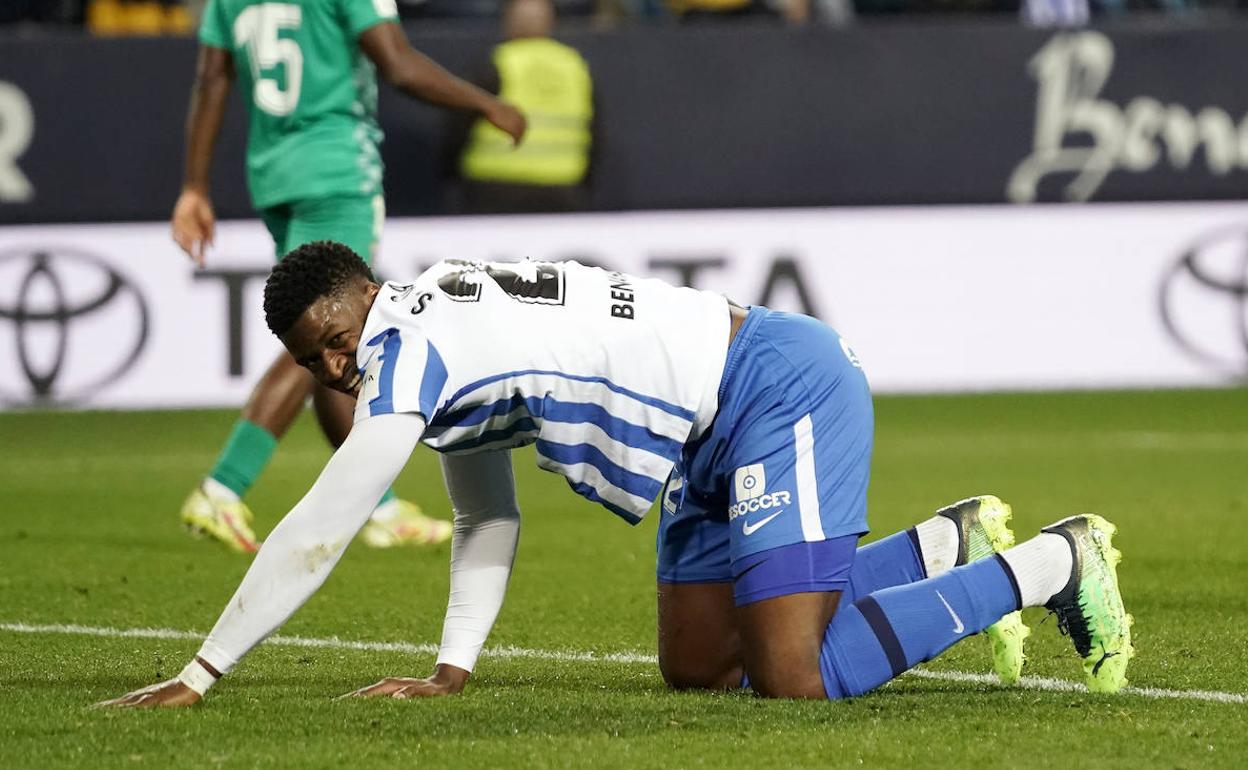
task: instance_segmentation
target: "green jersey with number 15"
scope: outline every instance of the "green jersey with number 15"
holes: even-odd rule
[[[378,149],[382,136],[377,120],[377,90],[375,70],[356,42],[360,34],[376,24],[397,19],[396,0],[290,0],[286,2],[261,2],[257,0],[208,0],[200,31],[201,43],[232,52],[240,85],[250,108],[247,159],[248,184],[255,207],[263,208],[295,200],[344,195],[373,195],[381,192],[382,164]]]

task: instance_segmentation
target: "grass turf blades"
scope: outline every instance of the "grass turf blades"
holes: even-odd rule
[[[114,712],[89,709],[93,702],[175,674],[199,645],[194,641],[0,633],[0,765],[4,767],[322,767],[395,765],[520,767],[859,766],[1235,767],[1248,752],[1244,705],[1053,692],[907,677],[863,698],[845,702],[768,702],[742,695],[668,694],[652,664],[484,657],[464,696],[428,702],[332,702],[332,697],[389,675],[428,673],[433,654],[262,646],[212,692],[204,706],[184,712]],[[1116,541],[1129,555],[1118,572],[1136,622],[1132,685],[1247,693],[1248,663],[1240,655],[1248,609],[1248,541],[1236,534],[1248,505],[1242,470],[1248,462],[1248,391],[880,398],[870,507],[874,538],[915,523],[947,503],[982,491],[1011,502],[1020,541],[1065,514],[1094,510],[1120,526]],[[6,413],[0,419],[6,449],[0,464],[0,622],[209,629],[247,567],[248,559],[188,538],[178,527],[177,506],[209,464],[231,417],[225,411],[171,413]],[[516,463],[523,519],[520,550],[508,599],[489,645],[654,654],[653,516],[636,529],[570,494],[559,477],[538,471],[524,452]],[[286,635],[436,643],[446,598],[448,546],[378,552],[355,544],[321,592],[279,632]],[[329,456],[309,418],[292,430],[250,498],[262,537],[304,492]],[[1080,681],[1080,660],[1040,610],[1029,610],[1028,675]],[[396,487],[435,515],[449,515],[434,455],[421,449]],[[927,669],[989,673],[984,644],[959,644]]]

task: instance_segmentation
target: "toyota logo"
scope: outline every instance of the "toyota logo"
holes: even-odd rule
[[[122,376],[140,356],[149,334],[149,310],[143,295],[119,271],[99,258],[74,248],[46,247],[0,251],[0,400],[12,404],[39,404],[66,403],[85,399]]]
[[[1232,379],[1248,379],[1248,228],[1236,227],[1220,230],[1200,239],[1185,250],[1163,279],[1160,292],[1160,306],[1162,321],[1168,333],[1186,353]]]

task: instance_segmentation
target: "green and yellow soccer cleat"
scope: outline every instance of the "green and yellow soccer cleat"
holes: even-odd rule
[[[1093,692],[1114,693],[1126,685],[1126,670],[1134,652],[1131,642],[1132,617],[1126,612],[1121,595],[1116,570],[1122,554],[1111,544],[1116,526],[1094,513],[1072,516],[1045,528],[1043,532],[1061,535],[1070,543],[1073,555],[1072,576],[1066,586],[1044,606],[1057,615],[1059,630],[1070,637],[1080,655],[1088,689]]]
[[[989,557],[1014,545],[1015,537],[1008,525],[1013,513],[1011,507],[995,496],[985,495],[967,499],[938,510],[937,514],[950,519],[958,527],[959,541],[958,566]],[[1024,643],[1032,631],[1023,623],[1020,612],[1015,611],[1008,614],[984,631],[990,643],[994,671],[1004,684],[1014,684],[1019,680],[1025,660]]]
[[[187,530],[197,537],[210,537],[220,542],[233,551],[244,553],[252,553],[258,550],[258,544],[251,526],[253,515],[249,508],[240,500],[211,495],[201,484],[188,496],[181,509],[180,518]]]
[[[426,516],[417,504],[392,498],[378,507],[361,532],[360,537],[368,546],[376,548],[386,548],[403,545],[431,545],[445,542],[451,538],[453,528],[451,522]]]
[[[994,671],[1003,684],[1012,685],[1019,681],[1026,658],[1024,648],[1026,639],[1031,633],[1031,629],[1023,622],[1020,611],[1013,611],[984,631],[990,643]]]

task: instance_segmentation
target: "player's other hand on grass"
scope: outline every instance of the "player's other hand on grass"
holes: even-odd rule
[[[131,692],[117,698],[95,704],[100,707],[143,708],[191,706],[200,701],[202,696],[182,682],[175,678]]]
[[[384,679],[377,683],[346,694],[341,698],[366,697],[389,697],[399,699],[453,695],[462,691],[469,676],[469,671],[445,664],[438,664],[432,676],[425,678],[391,677]]]
[[[173,238],[180,248],[190,256],[198,266],[204,267],[206,248],[213,243],[215,227],[215,214],[211,201],[205,192],[195,188],[188,187],[183,189],[176,203],[171,222]]]
[[[515,145],[519,145],[527,129],[527,120],[521,111],[512,105],[501,101],[497,101],[485,114],[486,119],[496,127],[510,135]]]

